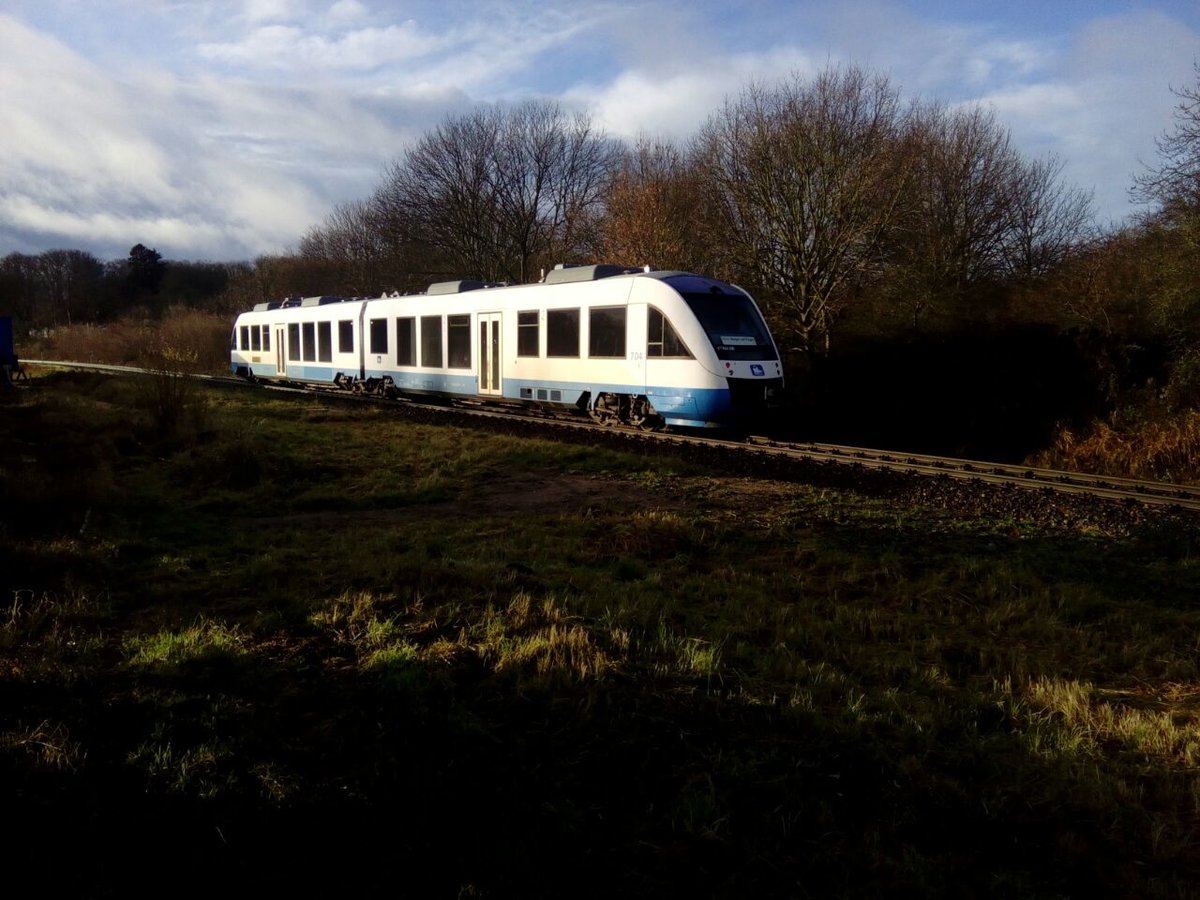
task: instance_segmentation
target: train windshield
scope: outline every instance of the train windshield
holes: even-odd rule
[[[725,360],[756,360],[775,359],[776,352],[765,323],[751,300],[742,294],[682,292],[683,297],[701,324],[717,352],[719,358]]]

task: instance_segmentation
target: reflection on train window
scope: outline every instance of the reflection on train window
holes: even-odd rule
[[[626,309],[622,307],[610,307],[589,309],[589,357],[625,358],[626,353]]]
[[[647,357],[662,358],[692,358],[692,355],[671,324],[661,311],[653,307],[649,307],[648,314]]]
[[[316,356],[315,335],[314,323],[310,322],[301,323],[302,333],[302,348],[304,361],[315,361]]]
[[[249,349],[249,330],[248,326],[242,326],[240,329],[240,349],[244,351]]]
[[[443,365],[442,316],[421,316],[421,366],[431,368],[441,368]]]
[[[397,361],[400,366],[413,366],[417,365],[416,344],[416,331],[415,318],[411,317],[397,318]]]
[[[251,350],[256,351],[261,350],[261,329],[257,326],[250,328]]]
[[[262,336],[262,350],[267,351],[271,350],[270,337],[270,326],[266,325],[261,326]]]
[[[540,353],[539,326],[539,315],[537,311],[518,312],[518,342],[517,353],[518,357],[538,357]]]
[[[447,322],[447,349],[448,353],[447,362],[448,368],[470,369],[471,363],[471,341],[470,316],[466,314],[448,315]]]
[[[301,357],[300,348],[300,327],[298,323],[290,323],[288,326],[288,359],[291,361],[299,361]]]
[[[317,359],[321,362],[332,362],[332,323],[327,321],[317,323]]]
[[[350,353],[354,352],[354,332],[352,320],[340,320],[338,324],[338,353]]]
[[[578,357],[580,353],[580,314],[578,309],[547,310],[547,324],[548,328],[547,355],[551,357]]]
[[[388,344],[387,319],[372,319],[370,322],[370,335],[369,352],[373,354],[384,354],[388,352]]]

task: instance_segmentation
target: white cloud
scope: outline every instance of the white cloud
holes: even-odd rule
[[[233,18],[252,24],[259,24],[267,22],[289,21],[302,11],[302,3],[295,0],[245,0],[241,14]]]
[[[1197,26],[1149,9],[1083,21],[1082,12],[1059,30],[1035,29],[1000,11],[948,19],[917,0],[793,3],[769,0],[733,7],[718,0],[664,0],[636,5],[624,0],[410,0],[399,6],[376,0],[248,0],[115,0],[86,4],[56,0],[12,0],[0,16],[0,93],[5,99],[0,137],[0,256],[14,247],[78,246],[120,256],[138,240],[177,258],[242,258],[284,250],[340,203],[368,197],[387,161],[444,116],[481,102],[553,96],[591,112],[597,125],[618,136],[688,137],[752,79],[767,82],[837,64],[855,64],[887,75],[905,97],[988,103],[1030,156],[1055,151],[1066,161],[1066,178],[1096,192],[1102,215],[1120,217],[1128,209],[1124,195],[1139,158],[1152,162],[1155,136],[1170,126],[1174,100],[1167,87],[1192,83],[1200,46]],[[1040,18],[1048,21],[1060,11],[1047,5]]]
[[[307,33],[303,28],[293,25],[273,24],[256,29],[239,41],[201,44],[195,54],[201,59],[230,64],[253,70],[277,70],[312,75],[314,70],[368,70],[385,65],[393,66],[398,63],[436,53],[445,46],[445,41],[423,32],[412,20],[380,28],[366,28],[333,35]]]
[[[366,6],[358,0],[337,0],[329,10],[326,16],[327,21],[333,26],[338,26],[344,23],[359,21],[367,17],[369,12]]]
[[[723,60],[719,66],[694,67],[666,74],[650,71],[626,71],[608,85],[579,87],[567,93],[566,98],[575,105],[592,111],[596,124],[615,136],[631,139],[643,134],[681,141],[696,133],[711,114],[719,110],[727,98],[732,99],[752,80],[768,82],[815,71],[817,67],[813,60],[795,49],[782,49],[764,54],[745,54]]]
[[[323,213],[326,203],[290,171],[275,171],[238,158],[236,147],[203,137],[204,117],[190,115],[220,107],[220,92],[211,84],[199,88],[181,84],[165,73],[146,83],[128,84],[115,79],[54,40],[30,29],[11,17],[0,16],[0,87],[7,98],[5,128],[0,129],[0,213],[7,230],[45,235],[52,244],[104,249],[109,255],[138,241],[163,244],[179,255],[247,256],[259,250],[279,249],[294,240]],[[249,125],[254,111],[242,105],[244,124]],[[254,223],[254,232],[230,222]],[[282,146],[281,131],[271,137]]]
[[[1142,171],[1142,164],[1155,162],[1155,138],[1170,127],[1175,101],[1168,86],[1194,83],[1193,59],[1200,58],[1200,33],[1158,12],[1135,12],[1094,20],[1084,27],[1065,51],[1055,68],[1037,82],[1009,87],[986,94],[982,99],[994,106],[1001,121],[1010,127],[1019,145],[1028,155],[1057,154],[1065,162],[1064,179],[1095,193],[1095,206],[1102,221],[1119,221],[1134,210],[1127,198],[1133,175]]]
[[[0,182],[5,195],[18,190],[36,191],[48,194],[68,188],[74,192],[103,192],[105,185],[123,185],[143,198],[161,195],[168,163],[158,143],[143,129],[135,99],[100,70],[55,41],[27,28],[11,17],[0,16],[0,89],[5,97],[5,127],[0,130],[0,158],[5,162]],[[32,182],[24,181],[22,175],[32,175]]]

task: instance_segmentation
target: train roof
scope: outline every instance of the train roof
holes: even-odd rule
[[[410,296],[440,296],[507,287],[531,287],[540,284],[551,285],[590,282],[618,276],[643,276],[670,283],[673,288],[682,292],[724,292],[720,286],[727,284],[717,279],[681,270],[654,270],[647,266],[626,266],[613,264],[580,265],[560,264],[544,274],[542,281],[526,285],[513,285],[503,282],[490,282],[477,279],[463,279],[431,283],[424,294],[414,294]],[[371,299],[367,297],[322,295],[311,297],[292,296],[282,300],[256,304],[253,308],[254,313],[284,308],[323,306],[328,304]],[[401,294],[384,292],[381,297],[395,297]]]

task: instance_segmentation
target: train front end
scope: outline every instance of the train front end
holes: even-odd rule
[[[657,292],[663,309],[664,333],[670,332],[678,341],[678,350],[656,359],[653,350],[647,356],[647,396],[669,426],[748,430],[764,428],[782,401],[784,378],[780,355],[761,312],[750,295],[740,288],[718,280],[688,273],[654,273],[647,273],[671,290],[667,293]],[[672,368],[683,355],[691,359],[685,390],[669,376]],[[654,332],[656,320],[651,314],[649,331]],[[670,339],[664,337],[664,346],[669,346]],[[651,333],[651,349],[656,335]]]

